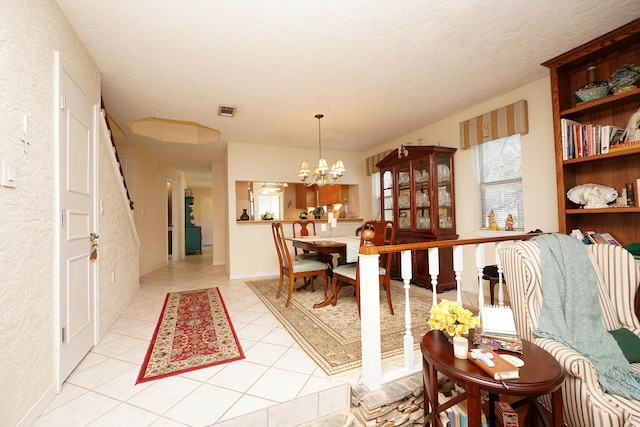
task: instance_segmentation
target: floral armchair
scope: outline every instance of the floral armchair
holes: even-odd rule
[[[640,401],[635,400],[604,392],[600,388],[595,370],[590,361],[579,353],[561,343],[551,339],[533,337],[533,331],[538,327],[542,298],[540,251],[536,241],[521,241],[500,248],[499,253],[511,306],[513,310],[518,332],[523,338],[535,343],[553,355],[565,369],[566,375],[562,388],[563,394],[563,411],[565,423],[573,427],[596,426],[640,426]],[[606,330],[611,331],[625,327],[640,337],[640,323],[634,311],[634,301],[639,275],[633,255],[621,247],[605,244],[586,245],[591,262],[596,272],[603,320]],[[640,371],[640,363],[631,363],[632,368]],[[542,402],[548,407],[549,400]]]

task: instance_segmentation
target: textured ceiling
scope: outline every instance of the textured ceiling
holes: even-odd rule
[[[56,0],[101,70],[104,101],[109,114],[127,134],[116,143],[147,149],[186,172],[189,187],[209,186],[210,159],[220,158],[227,141],[317,147],[317,112],[326,115],[322,122],[322,148],[361,150],[389,141],[547,75],[542,62],[639,17],[640,0],[448,0],[333,0],[313,1],[285,0],[266,2],[259,0],[232,1],[206,0]],[[170,144],[132,135],[125,123],[147,117],[196,122],[221,131],[221,141],[176,149]],[[237,106],[234,118],[217,116],[219,104]]]

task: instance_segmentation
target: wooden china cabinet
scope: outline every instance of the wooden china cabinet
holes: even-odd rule
[[[454,168],[453,156],[456,148],[436,146],[403,146],[400,150],[396,149],[376,165],[380,169],[381,201],[381,218],[396,222],[396,244],[428,241],[457,239],[455,219],[455,207]],[[451,248],[439,249],[440,261],[437,292],[455,288],[456,284],[453,269],[453,257]],[[427,251],[414,251],[412,255],[413,259],[413,283],[425,287],[431,287]],[[396,255],[392,268],[392,276],[400,278],[400,258]]]

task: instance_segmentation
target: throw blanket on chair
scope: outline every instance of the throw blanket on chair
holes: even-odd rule
[[[540,249],[543,297],[538,328],[534,332],[535,336],[554,339],[572,348],[583,355],[593,363],[600,385],[604,391],[635,399],[640,399],[640,372],[633,370],[615,340],[606,330],[603,323],[599,300],[596,274],[583,243],[573,237],[558,234],[535,236]]]

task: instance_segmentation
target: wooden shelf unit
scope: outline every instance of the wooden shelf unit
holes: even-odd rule
[[[624,26],[584,44],[542,64],[550,69],[552,105],[554,126],[559,232],[568,235],[574,228],[584,231],[609,232],[624,245],[640,241],[640,208],[622,208],[584,209],[567,199],[567,191],[577,185],[592,183],[613,187],[620,193],[625,184],[640,178],[640,149],[625,150],[567,160],[563,160],[561,119],[566,118],[585,124],[613,125],[624,129],[631,115],[640,108],[640,88],[620,94],[607,96],[591,101],[579,102],[573,93],[587,82],[587,67],[596,66],[596,80],[608,80],[619,67],[631,63],[640,66],[640,18]]]

